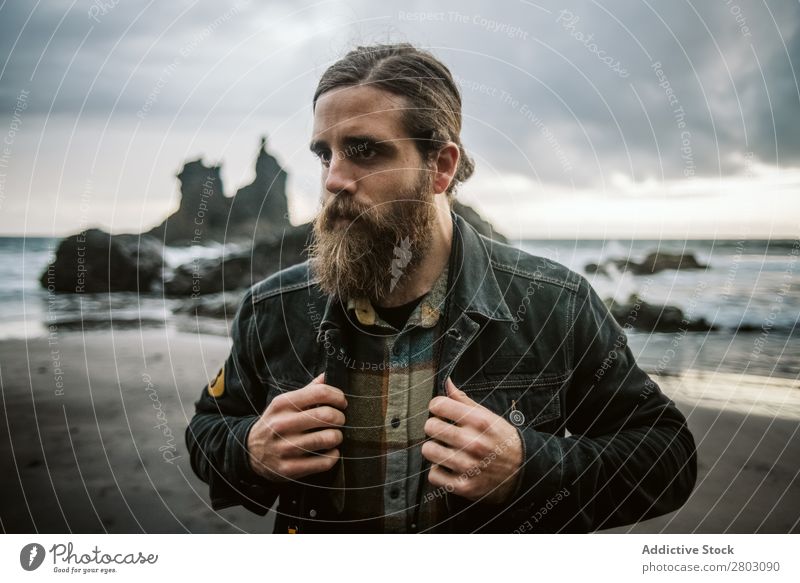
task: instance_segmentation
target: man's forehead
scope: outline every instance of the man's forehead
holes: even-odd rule
[[[404,98],[379,89],[365,86],[356,86],[335,89],[322,94],[318,99],[315,110],[312,141],[343,135],[373,135],[387,139],[396,138],[405,134],[401,118],[408,105]]]

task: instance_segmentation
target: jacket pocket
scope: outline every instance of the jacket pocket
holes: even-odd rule
[[[558,420],[562,417],[561,398],[561,388],[569,377],[568,373],[546,377],[539,375],[504,375],[503,380],[466,384],[460,388],[473,399],[516,426],[523,427],[537,426]]]

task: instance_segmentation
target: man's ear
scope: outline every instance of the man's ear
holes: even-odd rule
[[[454,142],[449,142],[440,149],[434,161],[434,174],[433,190],[436,195],[445,192],[450,185],[457,171],[460,154],[458,146]]]

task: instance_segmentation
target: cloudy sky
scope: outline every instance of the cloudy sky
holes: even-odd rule
[[[221,164],[226,195],[251,180],[260,135],[268,134],[270,148],[290,174],[290,206],[294,223],[309,219],[318,207],[320,167],[307,149],[312,123],[310,101],[321,72],[354,45],[408,40],[432,51],[448,65],[463,89],[464,145],[477,162],[477,171],[459,194],[512,237],[693,237],[796,237],[800,231],[800,8],[797,1],[588,2],[352,1],[139,2],[120,0],[30,2],[19,0],[0,3],[0,235],[64,235],[92,225],[117,233],[150,229],[178,204],[179,184],[175,176],[187,159]]]

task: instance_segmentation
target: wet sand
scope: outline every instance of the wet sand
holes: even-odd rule
[[[272,532],[273,516],[260,517],[241,508],[211,511],[206,486],[191,471],[182,438],[198,394],[226,357],[231,341],[219,336],[154,328],[59,333],[52,338],[0,341],[0,383],[3,413],[0,419],[0,470],[3,476],[0,503],[0,528],[5,532],[77,533],[196,532]],[[786,533],[799,531],[800,487],[797,461],[800,457],[800,383],[796,380],[734,374],[687,372],[679,376],[653,377],[688,417],[699,448],[699,483],[689,502],[676,513],[608,532]]]

